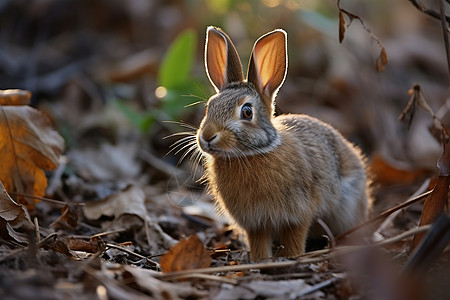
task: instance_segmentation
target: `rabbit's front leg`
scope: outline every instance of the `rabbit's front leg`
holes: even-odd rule
[[[288,225],[282,228],[280,234],[280,242],[283,247],[280,252],[280,256],[285,257],[294,257],[305,253],[305,246],[309,228],[311,224],[307,222],[309,224],[292,225]]]
[[[271,258],[272,254],[272,237],[269,231],[261,230],[253,230],[251,231],[247,231],[247,236],[250,248],[250,255],[252,261],[259,261],[265,259]]]

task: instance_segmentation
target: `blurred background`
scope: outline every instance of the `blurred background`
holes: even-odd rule
[[[371,166],[378,197],[384,196],[382,188],[394,186],[406,195],[414,191],[425,177],[436,172],[436,162],[443,149],[430,130],[433,122],[428,113],[416,111],[410,130],[397,119],[410,98],[408,92],[414,84],[420,84],[424,97],[445,123],[447,119],[448,79],[445,51],[440,22],[418,11],[409,1],[370,0],[364,1],[343,1],[340,6],[361,18],[386,49],[388,62],[383,72],[376,72],[375,63],[381,49],[358,20],[347,19],[344,43],[339,43],[339,11],[335,0],[264,0],[260,1],[216,0],[159,1],[137,0],[64,0],[14,1],[2,0],[0,6],[0,89],[20,88],[33,92],[32,105],[47,113],[65,139],[69,163],[66,172],[86,182],[102,182],[97,195],[109,194],[107,182],[139,182],[143,184],[160,185],[162,190],[194,183],[200,175],[186,176],[194,170],[177,164],[183,152],[165,156],[176,138],[163,139],[172,133],[186,130],[177,125],[165,121],[179,121],[197,126],[204,112],[204,103],[214,92],[204,72],[203,55],[206,26],[212,25],[220,27],[228,33],[238,49],[245,69],[253,43],[261,35],[275,28],[284,28],[288,33],[289,66],[287,78],[277,97],[277,113],[306,113],[330,123],[363,149]],[[178,179],[178,169],[185,169],[186,173]],[[430,0],[423,2],[433,8]]]

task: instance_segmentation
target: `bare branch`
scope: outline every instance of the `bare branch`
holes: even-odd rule
[[[447,24],[448,20],[446,22],[445,17],[445,13],[444,0],[440,0],[439,2],[440,10],[440,17],[443,33],[444,40],[446,52],[447,62],[448,72],[449,84],[450,82],[450,49],[448,33],[448,28]],[[446,0],[447,2],[450,0]]]
[[[441,19],[441,15],[439,12],[432,9],[427,8],[424,4],[417,0],[409,0],[417,9],[426,14],[434,18],[439,20]],[[445,14],[445,18],[448,24],[449,22],[450,24],[450,16],[446,15]],[[446,0],[447,3],[450,3],[450,0]]]

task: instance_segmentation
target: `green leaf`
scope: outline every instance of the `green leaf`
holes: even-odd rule
[[[125,115],[132,125],[137,128],[142,132],[146,133],[155,120],[154,114],[150,112],[148,113],[141,113],[127,103],[121,100],[115,100],[113,103],[114,106]]]
[[[194,63],[197,40],[196,32],[192,29],[187,29],[180,33],[170,46],[161,64],[158,75],[158,81],[160,86],[164,86],[169,90],[177,90],[185,88],[188,83],[190,83],[190,75],[192,67]]]

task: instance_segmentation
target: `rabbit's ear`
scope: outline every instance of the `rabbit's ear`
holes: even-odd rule
[[[218,93],[230,83],[235,82],[240,82],[244,80],[242,65],[235,47],[227,35],[217,28],[210,26],[207,30],[207,35],[205,47],[205,65],[207,74],[210,81]]]
[[[268,101],[272,101],[273,97],[281,86],[284,81],[287,71],[287,35],[285,31],[280,29],[277,29],[261,37],[255,42],[249,64],[248,75],[248,81],[252,83],[258,90],[260,94],[268,97]]]

